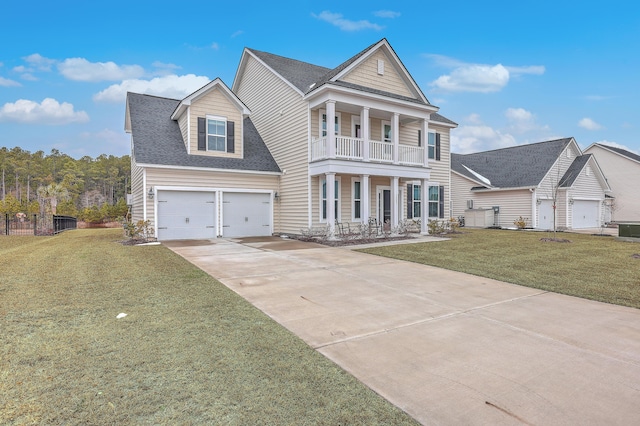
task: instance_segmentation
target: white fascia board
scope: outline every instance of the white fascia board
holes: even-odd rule
[[[487,185],[492,186],[491,181],[487,178],[476,172],[470,168],[462,164],[463,167],[477,178],[484,184]]]
[[[604,174],[597,161],[596,157],[593,153],[586,164],[591,164],[592,171],[596,171],[598,179],[605,192],[610,192],[612,191]]]
[[[595,146],[596,148],[600,148],[608,152],[616,155],[620,157],[638,164],[640,164],[640,161],[637,160],[633,158],[631,158],[619,152],[612,150],[609,146],[602,144],[598,143],[594,143],[586,149],[585,152]],[[623,149],[625,148],[620,148]]]
[[[310,109],[320,107],[329,100],[351,104],[365,106],[374,109],[392,112],[397,112],[404,115],[421,116],[427,119],[426,115],[437,112],[438,108],[431,105],[424,105],[402,100],[342,87],[325,85],[321,90],[303,98],[308,101]]]
[[[404,166],[385,163],[362,162],[358,162],[338,160],[326,160],[322,161],[310,163],[308,171],[310,177],[327,173],[379,176],[392,177],[396,176],[402,179],[430,179],[431,168]]]
[[[288,86],[291,88],[301,96],[305,94],[285,78],[268,65],[249,50],[245,48],[245,53],[249,55],[266,68],[272,73],[279,78]],[[244,67],[243,63],[240,67]],[[236,81],[238,77],[236,74]],[[244,59],[244,52],[243,57]],[[235,86],[235,79],[234,84]]]
[[[207,93],[216,88],[220,88],[223,94],[233,103],[234,103],[244,116],[248,116],[252,113],[247,106],[230,90],[222,80],[218,77],[182,100],[171,116],[171,120],[177,120],[184,111],[187,108],[197,99]]]
[[[384,48],[386,52],[392,59],[395,62],[394,69],[399,70],[404,76],[403,80],[412,86],[416,94],[418,94],[422,100],[428,104],[429,103],[422,91],[393,50],[386,39],[383,39],[368,51],[331,79],[331,81],[336,81],[346,75],[361,64],[367,59],[380,49]]]
[[[256,171],[236,169],[224,169],[214,168],[200,167],[184,166],[166,165],[162,165],[142,163],[137,166],[152,169],[154,168],[159,169],[188,170],[197,171],[220,172],[223,173],[235,173],[246,174],[265,175],[278,176],[282,175],[282,172]]]
[[[128,94],[127,92],[127,99],[125,105],[125,118],[124,131],[130,135],[132,131],[131,127],[130,112]]]
[[[275,190],[265,189],[237,188],[211,187],[178,186],[162,185],[158,185],[153,188],[157,191],[174,191],[207,192],[224,192],[247,193],[265,193],[269,194],[275,192]]]
[[[499,191],[503,192],[506,191],[527,190],[532,190],[538,188],[535,186],[525,186],[523,187],[503,188],[493,187],[495,188],[481,189],[472,189],[472,192],[495,192]]]
[[[484,183],[478,180],[473,179],[466,175],[460,173],[452,169],[450,173],[454,173],[459,176],[465,179],[478,184],[479,185],[484,185]]]
[[[446,123],[439,121],[429,119],[428,123],[429,123],[430,126],[432,124],[436,126],[445,127],[453,129],[453,128],[457,128],[459,126],[456,124]]]

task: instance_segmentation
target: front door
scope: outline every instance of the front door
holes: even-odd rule
[[[377,192],[378,201],[377,204],[377,212],[378,220],[382,223],[390,222],[391,218],[391,193],[390,188],[386,187],[378,187]]]

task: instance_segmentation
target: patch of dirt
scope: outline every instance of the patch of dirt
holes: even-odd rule
[[[562,238],[541,238],[540,241],[545,242],[550,242],[567,243],[571,243],[571,240],[566,239]]]
[[[640,254],[635,254],[631,255],[632,258],[636,259],[640,259]]]

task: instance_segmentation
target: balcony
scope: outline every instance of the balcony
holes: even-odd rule
[[[318,161],[328,159],[337,159],[372,162],[395,164],[414,166],[427,166],[427,160],[425,156],[424,147],[420,147],[401,144],[398,144],[397,155],[395,152],[393,143],[371,140],[366,141],[363,139],[339,136],[335,136],[335,147],[333,151],[329,149],[328,137],[316,138],[312,140],[311,149],[311,161]]]

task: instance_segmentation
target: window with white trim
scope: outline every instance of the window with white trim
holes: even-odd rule
[[[207,116],[207,150],[212,151],[220,151],[225,152],[226,150],[227,137],[226,132],[227,127],[226,118],[213,116]]]
[[[436,218],[439,217],[439,207],[440,201],[439,197],[440,187],[438,186],[429,186],[428,191],[428,216]]]
[[[326,179],[321,179],[320,184],[320,222],[326,222],[327,218],[327,192]],[[340,186],[340,177],[336,177],[334,183],[335,184],[334,191],[335,196],[334,205],[334,218],[340,222],[341,217],[340,212]]]
[[[320,125],[319,133],[321,137],[327,136],[327,119],[326,110],[319,110],[320,117],[319,121]],[[340,135],[341,115],[338,111],[335,114],[335,120],[334,127],[335,135]]]
[[[413,184],[409,183],[407,186],[407,219],[417,219],[421,218],[421,211],[422,207],[421,196],[421,185],[417,184]]]
[[[382,137],[382,141],[385,142],[391,143],[392,141],[392,130],[391,123],[388,121],[382,121],[381,127],[382,125],[381,131]]]
[[[428,158],[431,159],[435,159],[436,155],[436,136],[435,132],[428,132]]]
[[[362,220],[362,186],[361,181],[357,180],[352,180],[352,221],[356,222]]]

